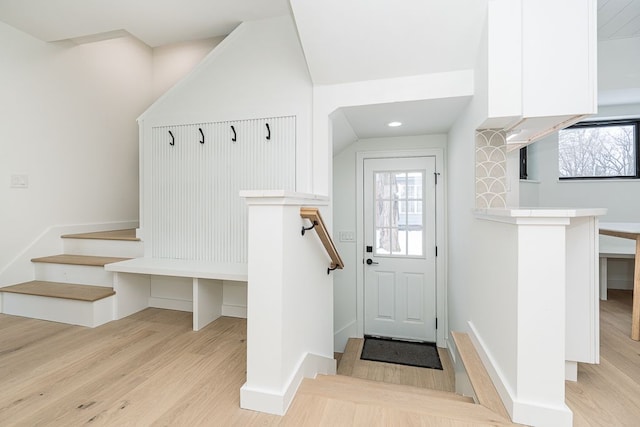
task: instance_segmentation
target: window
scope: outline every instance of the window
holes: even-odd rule
[[[376,213],[375,219],[376,231],[376,255],[403,256],[423,256],[423,234],[424,218],[423,214],[424,194],[424,171],[383,171],[374,173]]]
[[[527,180],[528,178],[528,157],[527,148],[526,146],[522,148],[521,148],[519,152],[519,171],[520,179],[523,180]]]
[[[639,133],[640,119],[634,120],[598,122],[583,122],[563,130],[559,131],[559,179],[579,179],[640,178],[639,159]]]

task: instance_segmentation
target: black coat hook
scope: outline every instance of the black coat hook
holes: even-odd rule
[[[237,141],[237,137],[235,129],[233,125],[231,125],[231,130],[233,131],[233,135],[234,135],[232,139],[233,142],[236,142]]]
[[[202,137],[202,138],[199,142],[202,144],[204,144],[205,140],[204,134],[202,128],[199,128],[199,131]]]
[[[270,140],[271,138],[271,131],[268,123],[266,123],[266,126],[268,133],[266,137],[267,140]]]
[[[169,130],[168,132],[170,135],[172,139],[172,141],[170,143],[171,146],[174,146],[175,144],[175,138],[172,132]]]

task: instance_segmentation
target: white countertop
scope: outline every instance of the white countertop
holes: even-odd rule
[[[475,209],[474,214],[481,216],[508,217],[509,218],[569,218],[606,215],[607,208],[531,208],[521,207],[523,208],[485,209]]]

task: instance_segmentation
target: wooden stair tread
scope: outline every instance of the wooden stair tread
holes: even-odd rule
[[[137,241],[140,241],[140,239],[136,237],[136,229],[123,229],[121,230],[104,231],[85,233],[69,234],[61,236],[62,238],[77,239],[86,239],[109,240]]]
[[[479,404],[484,406],[498,414],[509,419],[510,418],[494,385],[468,334],[457,332],[451,332],[454,341],[470,381]]]
[[[31,262],[42,263],[49,263],[75,265],[94,266],[99,266],[103,267],[107,264],[123,261],[130,259],[130,258],[107,257],[101,256],[96,256],[74,255],[63,254],[37,258],[32,259]]]
[[[356,386],[365,388],[371,390],[376,390],[388,392],[409,393],[415,395],[427,396],[453,400],[470,403],[475,403],[473,398],[449,392],[405,385],[388,383],[364,379],[341,375],[318,375],[315,380],[336,384],[343,384],[349,386]]]
[[[453,420],[472,425],[483,425],[506,426],[514,425],[508,420],[498,415],[484,406],[437,396],[427,396],[404,391],[377,389],[356,383],[351,384],[321,380],[304,379],[298,391],[300,396],[312,396],[316,398],[353,403],[360,405],[376,407],[386,410],[400,410],[438,418]]]
[[[364,343],[364,339],[360,338],[349,338],[345,347],[345,349],[340,361],[338,364],[337,373],[341,375],[351,376],[353,372],[355,364],[361,355],[362,349]]]
[[[115,294],[115,292],[112,288],[99,286],[71,284],[65,283],[41,281],[33,281],[0,288],[0,292],[6,292],[20,294],[67,299],[91,302],[106,298]]]

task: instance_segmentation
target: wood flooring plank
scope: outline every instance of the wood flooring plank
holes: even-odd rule
[[[467,417],[451,417],[450,412],[458,413],[461,402],[446,402],[430,411],[430,404],[418,404],[421,392],[399,402],[392,397],[379,404],[367,398],[366,392],[349,391],[341,385],[337,387],[343,395],[299,392],[286,416],[282,417],[239,409],[239,391],[246,378],[246,320],[222,317],[198,332],[191,331],[191,313],[157,309],[148,309],[126,318],[92,329],[0,314],[0,425],[64,426],[88,424],[97,425],[184,425],[300,426],[365,424],[373,420],[383,420],[387,425],[458,426],[492,424],[485,413],[484,423]],[[600,365],[580,364],[578,383],[566,382],[567,403],[574,412],[574,426],[635,426],[640,418],[639,381],[640,364],[630,362],[639,358],[640,350],[621,327],[631,316],[629,293],[610,292],[610,300],[601,303],[602,361]],[[391,370],[390,378],[404,382],[408,372]],[[376,368],[369,362],[361,364],[376,376],[385,370]],[[444,412],[449,404],[459,409]],[[426,377],[428,381],[441,381],[436,377]]]
[[[353,402],[357,404],[372,405],[380,407],[411,411],[421,414],[466,422],[475,422],[496,425],[513,425],[508,420],[481,405],[444,398],[428,398],[410,393],[402,393],[386,390],[370,390],[362,387],[357,384],[333,384],[326,382],[312,382],[305,379],[298,393],[312,395],[322,398],[336,399]]]
[[[104,345],[99,348],[83,348],[79,351],[73,351],[74,357],[68,358],[65,363],[59,359],[55,361],[59,367],[23,380],[19,386],[13,389],[13,393],[5,396],[0,390],[0,418],[18,420],[34,426],[43,420],[52,418],[46,409],[50,408],[57,409],[59,405],[59,396],[65,395],[65,400],[79,388],[92,381],[94,377],[98,377],[106,370],[111,369],[110,360],[113,355],[133,346],[143,340],[150,335],[145,331],[141,331],[125,340],[120,340],[115,346],[113,343]],[[41,419],[36,417],[44,410],[45,414]]]
[[[337,373],[341,375],[351,375],[353,371],[355,363],[360,357],[364,341],[363,339],[359,338],[350,338],[347,342],[344,353],[341,357],[340,361],[337,368]]]
[[[318,375],[315,380],[321,382],[332,384],[338,386],[343,384],[348,387],[353,387],[357,385],[364,389],[377,392],[389,392],[406,393],[418,396],[443,398],[444,399],[450,399],[462,402],[473,403],[473,398],[467,397],[450,392],[443,391],[426,388],[422,388],[404,384],[394,384],[338,375]]]
[[[574,413],[574,426],[579,427],[629,426],[637,424],[640,417],[640,364],[640,343],[630,338],[631,307],[632,295],[630,291],[608,290],[608,301],[600,301],[601,361],[599,365],[579,364],[578,382],[566,381],[566,396],[567,404]]]

